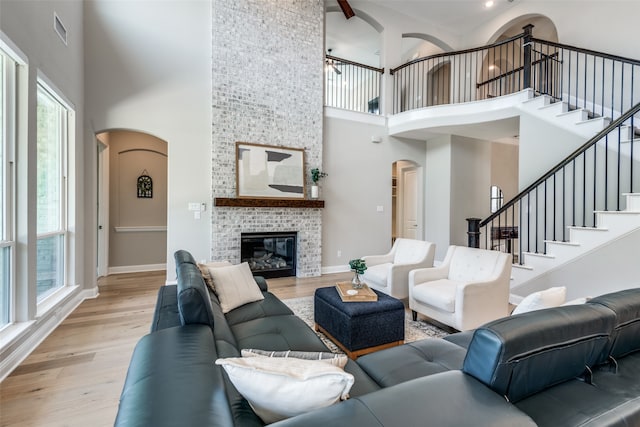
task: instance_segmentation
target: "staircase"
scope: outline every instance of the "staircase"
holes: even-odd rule
[[[579,227],[569,226],[568,241],[548,240],[544,241],[546,253],[522,252],[523,262],[513,264],[511,288],[515,295],[527,294],[537,290],[535,279],[554,270],[558,269],[579,258],[634,232],[640,229],[640,193],[627,193],[623,195],[626,201],[626,208],[620,211],[595,211],[596,227]],[[640,262],[635,267],[637,268],[640,282]],[[612,265],[612,269],[620,266]]]
[[[515,263],[512,272],[512,302],[517,303],[519,298],[537,290],[549,287],[549,276],[602,248],[609,247],[625,237],[638,240],[636,246],[640,249],[640,134],[636,124],[640,123],[640,102],[600,131],[596,130],[610,120],[589,119],[586,110],[573,113],[571,121],[566,121],[568,106],[560,102],[552,103],[546,96],[527,102],[523,108],[554,122],[567,129],[573,127],[574,131],[590,134],[589,140],[488,218],[481,222],[481,247],[490,248],[501,247],[499,240],[494,240],[494,228],[516,227],[518,236],[511,236],[511,245]],[[630,271],[636,286],[640,285],[640,264],[633,259],[622,266]],[[601,267],[613,272],[619,266],[606,264]],[[606,292],[608,284],[604,282],[604,292]]]

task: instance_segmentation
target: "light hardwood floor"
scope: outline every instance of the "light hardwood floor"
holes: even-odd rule
[[[99,280],[99,297],[84,301],[18,368],[0,384],[0,426],[40,427],[45,426],[112,426],[117,412],[118,402],[133,349],[137,341],[149,332],[158,290],[165,282],[165,271],[114,275]],[[348,280],[352,273],[340,273],[306,279],[290,278],[268,279],[269,289],[280,298],[285,299],[313,295],[315,288],[332,285],[336,280]]]

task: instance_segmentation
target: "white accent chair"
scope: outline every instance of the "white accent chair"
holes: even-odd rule
[[[450,246],[443,262],[438,267],[412,270],[409,276],[409,305],[415,321],[418,313],[461,331],[473,329],[487,322],[509,315],[509,297],[512,262],[511,254],[495,251],[457,246]]]
[[[408,276],[410,271],[419,268],[432,267],[435,254],[435,244],[425,241],[411,239],[397,238],[394,243],[390,252],[384,255],[374,255],[361,257],[366,261],[367,269],[361,277],[364,282],[370,287],[400,299],[408,297]]]

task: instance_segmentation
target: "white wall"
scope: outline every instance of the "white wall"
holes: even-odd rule
[[[491,142],[457,136],[452,136],[451,208],[450,215],[450,245],[468,246],[467,223],[466,218],[485,218],[490,214],[489,195],[489,189],[491,185],[491,171],[494,166],[491,162]]]
[[[169,0],[127,1],[90,0],[85,2],[86,86],[86,114],[89,133],[115,129],[138,130],[155,136],[168,142],[167,280],[175,278],[173,254],[178,249],[188,249],[197,260],[210,258],[211,138],[211,6],[209,1],[189,0]],[[208,203],[208,209],[197,220],[187,208],[189,202]]]
[[[555,125],[551,122],[538,118],[523,111],[520,116],[519,166],[519,190],[523,190],[534,182],[569,154],[586,142],[585,138],[570,132]]]
[[[452,148],[451,135],[431,139],[426,142],[425,202],[425,239],[436,244],[435,260],[443,260],[450,242],[450,229],[452,221],[450,216],[452,200],[452,185],[451,178]]]
[[[393,162],[400,160],[412,160],[424,168],[425,150],[424,142],[407,141],[387,136],[383,118],[358,114],[357,116],[371,121],[365,122],[325,116],[324,125],[324,137],[323,170],[329,175],[322,180],[320,197],[325,200],[325,207],[322,218],[322,261],[324,270],[341,268],[345,269],[349,260],[366,255],[387,253],[391,246],[392,212],[391,182]],[[380,138],[381,142],[376,143],[372,142],[372,137]],[[378,206],[384,207],[382,212],[377,211]],[[341,257],[336,255],[341,250]]]

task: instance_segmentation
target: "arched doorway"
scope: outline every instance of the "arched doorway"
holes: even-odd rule
[[[168,153],[167,142],[156,137],[142,132],[123,130],[111,130],[96,134],[98,145],[98,190],[97,270],[99,276],[115,273],[161,270],[166,268],[167,222],[167,163]]]
[[[401,238],[422,239],[424,234],[423,217],[423,198],[422,167],[412,161],[400,160],[392,163],[392,243],[397,238]]]

